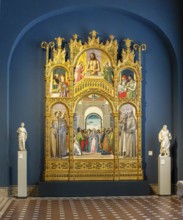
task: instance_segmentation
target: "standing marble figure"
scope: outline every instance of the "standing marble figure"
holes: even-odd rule
[[[167,125],[163,125],[163,127],[160,131],[158,137],[160,144],[160,156],[170,156],[170,141],[172,138],[171,134],[167,128]]]
[[[18,135],[18,141],[19,147],[19,151],[25,151],[26,150],[25,145],[25,143],[27,139],[27,132],[24,126],[26,125],[22,122],[20,126],[17,131]]]

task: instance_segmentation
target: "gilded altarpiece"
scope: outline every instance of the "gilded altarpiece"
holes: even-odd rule
[[[134,44],[132,40],[128,39],[124,39],[124,48],[119,51],[119,46],[117,41],[113,35],[110,35],[108,40],[104,43],[99,38],[96,31],[92,31],[89,35],[87,42],[82,42],[76,33],[68,44],[63,38],[57,37],[54,42],[42,42],[41,47],[46,50],[45,78],[45,151],[43,180],[47,181],[56,180],[74,181],[81,180],[143,180],[142,157],[142,77],[141,52],[147,49],[145,44]]]

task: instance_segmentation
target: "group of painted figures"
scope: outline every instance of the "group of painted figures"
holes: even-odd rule
[[[86,69],[84,66],[83,62],[81,61],[77,64],[75,68],[74,75],[75,83],[79,82],[82,79],[86,76],[101,76],[101,66],[100,61],[96,58],[96,54],[92,52],[90,55],[90,59],[87,64]],[[112,84],[114,81],[114,74],[113,69],[109,61],[106,61],[103,67],[103,75],[105,80]]]
[[[74,69],[74,82],[75,84],[87,76],[95,76],[97,80],[98,75],[99,76],[103,76],[103,77],[108,83],[113,84],[114,82],[114,72],[113,67],[112,67],[110,62],[108,61],[105,62],[102,68],[101,67],[100,61],[96,58],[96,54],[92,52],[90,55],[90,58],[85,68],[83,61],[79,61],[76,65]],[[134,74],[128,75],[121,73],[120,76],[118,87],[118,97],[121,98],[135,98],[136,96],[136,81],[134,78]],[[66,73],[65,69],[61,68],[59,69],[55,69],[53,75],[51,92],[54,93],[59,93],[60,98],[61,97],[68,97],[69,95],[69,84],[66,78]]]
[[[68,97],[69,93],[68,83],[65,78],[65,74],[59,74],[57,73],[53,75],[52,91],[53,92],[59,93],[59,96],[62,97]]]
[[[51,146],[51,157],[63,157],[67,156],[68,137],[68,127],[67,122],[65,118],[65,112],[57,111],[55,114],[56,120],[53,120],[52,123],[50,130]]]
[[[81,156],[83,152],[92,153],[98,153],[96,152],[103,154],[112,154],[114,149],[114,136],[113,129],[111,128],[105,129],[96,129],[98,130],[94,129],[96,128],[84,130],[86,129],[77,128],[77,131],[75,132],[74,139],[74,155]]]
[[[74,136],[73,151],[75,156],[81,156],[85,151],[85,154],[92,153],[99,153],[103,155],[114,154],[114,133],[113,128],[109,128],[105,129],[106,128],[96,130],[95,128],[91,129],[84,129],[78,128],[74,132]],[[136,136],[137,125],[135,117],[132,110],[128,110],[124,112],[121,112],[120,116],[119,139],[119,143],[118,152],[119,156],[128,157],[136,157],[137,153],[135,152],[137,151]],[[50,130],[51,134],[50,136],[51,144],[51,157],[64,157],[68,155],[69,149],[68,150],[69,143],[68,126],[67,122],[65,118],[65,114],[58,110],[55,114],[56,118],[52,122]]]
[[[121,98],[135,98],[136,96],[136,82],[131,75],[127,76],[128,75],[122,75],[121,79],[121,83],[118,86],[118,97]]]
[[[74,141],[73,145],[74,155],[78,156],[82,155],[83,152],[92,153],[111,154],[113,153],[114,145],[114,138],[113,129],[111,128],[99,130],[93,129],[83,130],[85,129],[78,128],[74,135]],[[52,125],[50,129],[51,133],[51,157],[64,157],[68,155],[69,138],[68,137],[68,126],[63,114],[61,114],[58,118],[58,120],[54,120],[52,121]]]

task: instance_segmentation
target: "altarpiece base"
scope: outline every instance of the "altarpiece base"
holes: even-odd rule
[[[100,41],[96,31],[92,31],[87,42],[82,43],[76,34],[73,37],[68,44],[62,37],[55,38],[56,42],[42,42],[41,46],[46,50],[45,82],[45,154],[43,180],[48,181],[70,181],[93,180],[91,181],[106,180],[110,181],[119,180],[143,180],[142,157],[142,77],[141,52],[146,49],[146,45],[132,44],[132,40],[125,38],[125,48],[118,54],[119,49],[117,41],[112,34],[109,39],[104,43]],[[121,56],[121,60],[117,58]]]
[[[97,181],[66,181],[40,181],[39,184],[39,196],[48,197],[76,197],[97,196],[146,196],[150,194],[150,190],[149,186],[148,181],[142,180],[138,180],[128,181],[124,180],[120,181],[113,181],[107,180],[109,181],[102,180],[104,181],[99,181],[95,180]]]

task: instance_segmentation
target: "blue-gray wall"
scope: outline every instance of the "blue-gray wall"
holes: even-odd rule
[[[63,37],[68,41],[76,32],[83,41],[87,40],[88,34],[93,29],[97,30],[101,39],[105,41],[110,34],[114,34],[118,41],[120,46],[123,46],[123,39],[128,37],[132,39],[137,43],[147,43],[147,50],[143,54],[142,64],[143,68],[143,162],[145,177],[150,183],[157,183],[157,159],[159,152],[159,146],[157,135],[163,124],[167,124],[173,136],[172,142],[173,146],[172,152],[174,169],[172,182],[176,182],[179,179],[183,179],[183,170],[181,167],[181,159],[183,155],[183,142],[181,136],[183,133],[183,117],[181,113],[183,112],[182,92],[182,69],[181,62],[183,59],[181,52],[181,20],[179,2],[171,0],[152,0],[148,1],[144,0],[131,1],[127,0],[100,1],[96,0],[89,1],[83,0],[72,1],[46,0],[19,0],[15,1],[7,0],[2,0],[0,7],[0,124],[0,186],[5,186],[17,184],[17,136],[16,131],[19,126],[21,121],[25,122],[28,133],[28,140],[27,144],[28,156],[28,184],[36,184],[40,179],[43,166],[44,128],[44,73],[45,55],[40,46],[42,41],[50,41],[59,36]],[[148,150],[153,150],[153,156],[148,157]]]

